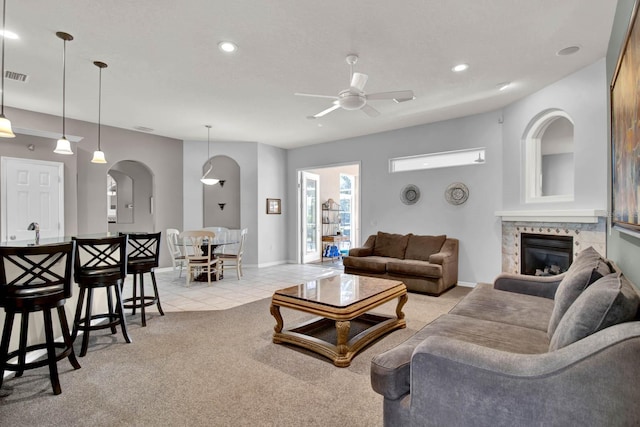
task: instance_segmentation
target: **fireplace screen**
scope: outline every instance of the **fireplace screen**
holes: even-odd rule
[[[529,234],[523,233],[521,236],[521,273],[528,275],[546,276],[559,274],[565,272],[569,267],[573,260],[573,236],[559,236],[536,234]]]

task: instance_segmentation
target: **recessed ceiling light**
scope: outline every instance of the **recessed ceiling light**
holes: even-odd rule
[[[231,42],[225,41],[218,43],[218,45],[219,49],[223,52],[228,53],[232,53],[236,51],[238,46]]]
[[[461,72],[467,70],[469,67],[469,65],[464,63],[456,65],[452,69],[452,71],[457,72]]]
[[[510,82],[505,82],[497,85],[499,90],[502,91],[503,91],[510,87],[513,84]]]
[[[19,36],[15,33],[11,31],[7,30],[2,31],[1,29],[0,31],[0,35],[2,35],[7,39],[19,39]]]
[[[575,45],[577,46],[571,46],[564,48],[560,50],[555,54],[558,56],[566,56],[571,55],[579,51],[580,50],[580,46]]]

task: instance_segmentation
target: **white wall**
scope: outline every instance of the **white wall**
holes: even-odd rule
[[[251,239],[257,240],[259,266],[264,267],[287,262],[287,223],[294,222],[296,217],[295,212],[287,209],[286,201],[290,198],[286,192],[286,150],[263,144],[258,144],[258,156],[260,160],[258,165],[258,189],[257,193],[258,221],[257,229],[249,230],[247,242]],[[266,198],[281,199],[282,214],[266,214]]]
[[[266,198],[281,198],[284,203],[286,200],[285,183],[286,171],[286,159],[284,150],[254,142],[211,142],[211,156],[222,155],[230,157],[237,162],[240,168],[241,182],[240,199],[241,223],[240,227],[249,229],[245,246],[244,263],[249,266],[263,266],[285,262],[286,234],[285,224],[288,213],[283,209],[283,215],[266,215]],[[207,158],[207,141],[183,141],[183,191],[184,197],[183,212],[184,222],[180,230],[203,228],[203,197],[202,186],[200,182],[203,160]]]
[[[593,209],[607,209],[607,86],[605,72],[605,61],[602,59],[523,99],[510,105],[503,110],[504,123],[503,127],[504,155],[503,160],[504,176],[502,210]],[[524,203],[523,165],[524,147],[523,136],[529,122],[539,113],[550,108],[565,110],[574,121],[574,162],[575,166],[574,183],[574,202],[538,203]]]
[[[328,143],[288,150],[288,175],[287,184],[289,197],[286,205],[288,210],[294,210],[297,205],[296,178],[298,170],[351,162],[361,162],[361,241],[378,231],[423,234],[446,234],[460,239],[459,279],[464,282],[491,281],[501,270],[501,235],[500,222],[493,214],[501,205],[502,137],[499,112],[492,112],[463,118]],[[388,158],[468,148],[486,147],[486,164],[390,174],[388,170]],[[464,182],[470,189],[470,198],[463,206],[450,206],[444,199],[445,187],[454,182]],[[416,205],[406,206],[400,200],[400,191],[406,184],[415,184],[421,189],[421,199]],[[289,259],[295,263],[298,235],[295,220],[288,223],[289,234],[288,245]]]

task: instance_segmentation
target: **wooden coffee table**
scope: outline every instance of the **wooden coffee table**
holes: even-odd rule
[[[399,281],[345,274],[340,274],[279,290],[274,293],[270,310],[277,323],[274,329],[273,342],[291,344],[305,348],[329,358],[337,367],[348,367],[356,353],[372,341],[393,330],[407,327],[402,309],[407,300],[406,286]],[[321,316],[287,329],[283,329],[283,320],[279,307],[284,307]],[[396,316],[368,313],[372,309],[392,300],[397,297]]]

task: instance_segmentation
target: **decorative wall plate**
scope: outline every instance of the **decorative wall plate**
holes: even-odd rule
[[[453,205],[460,205],[466,202],[469,196],[469,191],[466,185],[460,182],[456,182],[449,185],[445,191],[445,198],[447,202]]]
[[[409,184],[402,189],[400,196],[402,202],[407,205],[411,205],[417,203],[420,197],[420,191],[418,187],[412,184]]]

